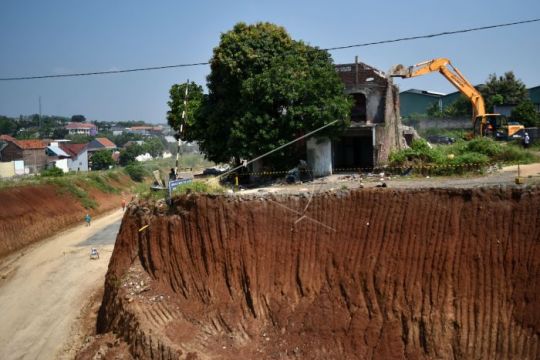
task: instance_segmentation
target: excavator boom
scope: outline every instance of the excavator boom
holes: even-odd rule
[[[439,58],[424,62],[408,67],[401,65],[394,66],[389,75],[393,77],[409,78],[423,75],[434,72],[439,72],[453,85],[462,93],[469,98],[473,106],[474,118],[485,115],[485,106],[484,99],[478,91],[463,75],[459,70],[452,65],[449,59],[443,58]]]
[[[473,126],[475,134],[485,134],[488,129],[495,132],[496,128],[500,122],[500,115],[496,114],[486,114],[484,99],[480,93],[465,77],[457,68],[452,65],[449,59],[443,58],[439,58],[427,61],[408,67],[401,65],[397,65],[392,68],[389,75],[392,77],[411,78],[435,72],[439,72],[454,86],[471,101],[473,108]],[[511,131],[507,125],[503,125],[506,126],[507,136],[512,135],[524,127],[521,125]]]

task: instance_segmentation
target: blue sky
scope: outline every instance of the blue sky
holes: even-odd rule
[[[0,9],[0,77],[52,74],[94,71],[208,61],[213,48],[218,45],[220,34],[229,30],[238,22],[269,21],[285,27],[292,37],[323,48],[509,22],[540,17],[540,0],[509,1],[495,0],[438,2],[421,0],[399,1],[290,1],[281,0],[267,1],[153,1],[95,0],[91,1],[57,0],[40,1],[1,0]],[[0,82],[0,114],[13,116],[38,112],[38,96],[42,97],[42,114],[69,116],[79,113],[96,120],[144,120],[150,122],[165,122],[169,87],[189,78],[203,85],[209,70],[207,66],[104,76]],[[335,51],[331,54],[337,64],[353,62],[355,54],[364,62],[385,71],[398,62],[409,65],[436,57],[448,57],[474,83],[482,83],[490,73],[501,74],[511,69],[528,87],[540,85],[540,22],[446,37]],[[438,73],[419,78],[396,81],[402,90],[416,88],[447,92],[455,91]]]

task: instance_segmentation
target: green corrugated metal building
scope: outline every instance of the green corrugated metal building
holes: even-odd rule
[[[410,89],[400,93],[400,113],[403,118],[407,118],[412,114],[426,114],[428,108],[432,106],[435,103],[440,103],[441,98],[445,94],[428,91],[415,89]]]

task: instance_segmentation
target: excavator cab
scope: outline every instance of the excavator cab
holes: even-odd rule
[[[518,123],[511,123],[504,115],[496,114],[483,114],[485,115],[480,115],[475,118],[474,127],[474,136],[483,136],[492,138],[496,140],[509,140],[521,137],[521,133],[524,128],[524,126]]]

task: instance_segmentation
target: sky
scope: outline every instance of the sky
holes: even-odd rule
[[[540,0],[517,0],[512,2],[499,0],[457,0],[446,2],[417,0],[401,1],[353,1],[285,0],[177,1],[101,0],[85,1],[63,0],[1,0],[0,8],[0,78],[124,69],[209,61],[222,33],[230,30],[238,22],[254,23],[265,20],[285,27],[293,39],[302,40],[314,46],[325,48],[540,18]],[[42,114],[68,116],[81,113],[91,120],[109,121],[142,120],[152,123],[166,123],[170,85],[190,80],[205,86],[209,66],[183,68],[101,76],[13,81],[0,81],[0,115],[14,116],[38,113],[41,96]],[[540,85],[540,22],[435,38],[335,51],[331,52],[335,63],[352,63],[357,55],[359,60],[386,72],[394,64],[410,65],[437,57],[448,57],[473,84],[483,83],[491,73],[502,74],[510,69],[529,87]],[[395,79],[401,90],[413,88],[449,93],[455,90],[443,77],[436,73],[413,79]]]

